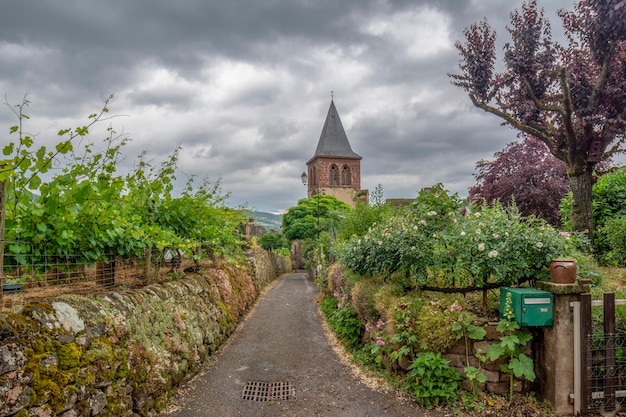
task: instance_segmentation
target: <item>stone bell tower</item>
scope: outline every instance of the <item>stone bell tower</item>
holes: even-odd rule
[[[318,192],[325,195],[331,195],[344,202],[354,207],[358,198],[367,202],[368,195],[367,190],[361,190],[361,183],[360,162],[362,157],[353,151],[343,127],[332,98],[330,105],[314,155],[307,163],[308,181],[307,197],[311,198]]]

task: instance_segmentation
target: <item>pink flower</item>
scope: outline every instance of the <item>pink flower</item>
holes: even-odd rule
[[[455,302],[451,305],[450,310],[451,311],[462,311],[462,306],[457,304],[457,302]]]
[[[384,346],[385,344],[385,342],[383,340],[379,339],[377,339],[376,342],[376,344],[380,346]]]

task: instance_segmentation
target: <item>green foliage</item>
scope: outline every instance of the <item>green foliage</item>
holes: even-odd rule
[[[330,327],[337,335],[341,341],[349,347],[357,346],[360,342],[363,334],[364,326],[357,318],[355,313],[347,306],[340,304],[332,297],[326,297],[322,302],[320,308],[327,318]]]
[[[278,232],[269,232],[259,236],[258,241],[259,245],[264,249],[269,251],[276,250],[280,249],[280,248],[284,247],[284,240],[282,234]]]
[[[457,340],[463,338],[466,358],[466,365],[464,368],[465,375],[470,382],[474,395],[477,391],[477,384],[487,382],[487,377],[480,369],[470,365],[469,357],[470,353],[470,340],[482,340],[486,334],[486,330],[482,327],[473,325],[471,317],[468,313],[464,312],[461,306],[455,303],[451,306],[450,310],[459,312],[458,319],[452,326],[452,331],[457,333]],[[478,354],[477,357],[482,361],[487,360],[484,355]]]
[[[363,236],[371,226],[385,217],[390,210],[383,200],[382,186],[378,185],[371,196],[369,205],[362,201],[358,200],[355,208],[347,213],[338,226],[340,239],[345,240],[349,239],[354,236]]]
[[[460,306],[454,302],[452,309],[446,298],[432,298],[422,293],[415,293],[393,298],[390,306],[382,299],[387,296],[380,291],[375,297],[379,302],[378,308],[385,311],[377,312],[378,319],[368,321],[365,327],[368,341],[366,348],[375,359],[376,364],[404,368],[416,357],[419,351],[435,351],[444,352],[453,346],[457,339],[457,331],[454,327],[458,320]],[[475,332],[482,331],[478,326]]]
[[[283,232],[285,237],[289,240],[298,240],[315,239],[321,231],[329,230],[332,221],[343,216],[352,210],[350,206],[343,202],[332,196],[321,194],[311,198],[299,200],[298,205],[290,208],[283,216]]]
[[[409,372],[405,379],[405,388],[415,396],[420,405],[429,408],[443,404],[452,405],[457,401],[457,392],[461,376],[454,368],[449,365],[450,361],[442,358],[441,353],[423,352],[418,354],[416,358],[409,367]]]
[[[540,219],[522,217],[514,207],[505,209],[498,205],[491,207],[476,207],[471,215],[460,214],[458,199],[449,196],[437,187],[433,187],[434,191],[422,193],[413,207],[398,212],[371,226],[363,236],[353,237],[337,246],[336,256],[345,266],[362,275],[381,275],[389,279],[401,280],[406,288],[416,287],[434,289],[440,288],[474,290],[520,283],[530,279],[549,279],[549,263],[554,259],[576,253],[584,244],[584,238],[577,235],[564,235]],[[432,208],[449,211],[437,211]]]
[[[607,222],[614,218],[618,218],[626,215],[626,168],[621,168],[609,173],[602,175],[592,187],[592,196],[593,200],[592,211],[594,223],[593,251],[596,257],[600,262],[625,266],[624,260],[623,245],[619,240],[619,232],[615,229],[616,223],[609,224],[607,229]],[[561,201],[561,216],[566,230],[572,229],[569,220],[572,210],[572,194],[570,193]],[[613,247],[613,238],[620,248]]]
[[[24,124],[29,118],[24,112],[29,102],[25,99],[14,112],[20,124],[9,129],[11,134],[17,134],[18,138],[3,149],[0,177],[7,182],[6,241],[18,242],[7,247],[7,261],[24,265],[74,262],[108,261],[113,257],[127,258],[141,256],[150,248],[162,249],[168,247],[179,248],[183,250],[195,248],[198,241],[207,242],[216,254],[238,254],[240,241],[238,229],[245,219],[242,211],[225,208],[224,203],[228,196],[222,196],[218,181],[214,186],[206,181],[197,188],[189,181],[180,198],[172,195],[180,148],[176,148],[160,165],[154,166],[145,160],[145,153],[141,155],[134,171],[123,177],[117,171],[119,161],[123,158],[122,149],[130,140],[116,133],[112,127],[107,127],[103,144],[97,146],[87,136],[94,133],[99,122],[106,120],[108,99],[100,112],[90,115],[88,125],[59,130],[59,141],[51,152],[44,146],[37,147],[34,137],[26,134]],[[60,166],[58,170],[50,171],[50,166]]]
[[[626,266],[626,215],[621,215],[619,216],[607,219],[602,230],[602,234],[608,242],[610,248],[606,254],[604,260],[606,263],[620,266]]]
[[[447,191],[441,183],[437,183],[431,187],[423,189],[419,192],[418,196],[413,204],[417,209],[426,212],[435,211],[439,213],[450,213],[459,210],[462,206],[462,201],[457,194],[449,195]]]
[[[458,311],[451,309],[449,304],[444,298],[432,297],[421,309],[418,314],[415,321],[416,330],[420,343],[424,350],[433,351],[444,351],[451,347],[457,340],[457,335],[455,330],[453,330],[453,326],[457,320]]]
[[[532,339],[532,335],[527,332],[518,330],[521,329],[516,321],[512,307],[512,297],[510,293],[507,293],[505,304],[504,316],[498,325],[497,330],[503,334],[500,338],[500,343],[495,343],[490,345],[487,352],[487,358],[492,361],[503,358],[509,362],[501,366],[501,370],[510,375],[510,380],[509,399],[512,400],[513,394],[514,376],[519,378],[523,377],[530,381],[534,381],[536,377],[534,370],[534,365],[533,360],[522,352],[523,347]]]
[[[409,305],[403,303],[398,305],[394,308],[393,315],[394,331],[390,339],[390,344],[389,359],[393,362],[401,363],[405,359],[413,360],[419,349],[419,339],[415,327],[417,316],[416,309]]]

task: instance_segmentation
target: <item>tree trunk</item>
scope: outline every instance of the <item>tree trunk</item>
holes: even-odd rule
[[[572,194],[572,200],[571,219],[572,231],[579,232],[583,232],[588,236],[590,241],[593,242],[593,230],[592,197],[592,168],[585,164],[581,166],[568,167],[568,177]]]
[[[145,282],[149,284],[152,283],[152,248],[150,247],[148,248],[147,248],[144,254],[144,276]]]

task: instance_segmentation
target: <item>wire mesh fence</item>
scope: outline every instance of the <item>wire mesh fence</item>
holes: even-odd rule
[[[81,253],[60,255],[43,251],[36,254],[11,251],[7,249],[15,242],[5,241],[5,246],[2,273],[2,291],[0,295],[0,312],[8,312],[32,302],[50,299],[66,293],[88,295],[110,290],[116,287],[136,288],[157,282],[170,280],[190,271],[198,269],[200,260],[215,260],[210,249],[198,243],[196,250],[192,251],[175,248],[155,249],[147,250],[142,257],[122,258],[112,253],[97,262],[87,262]]]

